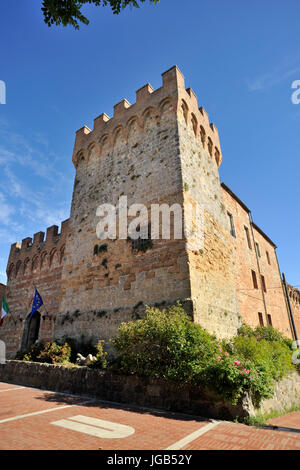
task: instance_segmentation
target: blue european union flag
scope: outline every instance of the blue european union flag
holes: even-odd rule
[[[35,294],[33,302],[32,309],[30,316],[30,320],[33,317],[34,313],[38,310],[41,305],[43,305],[43,302],[42,298],[38,292],[36,288],[35,290]]]

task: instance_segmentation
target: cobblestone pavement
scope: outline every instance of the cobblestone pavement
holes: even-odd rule
[[[278,421],[281,430],[267,429],[259,429],[239,424],[186,415],[112,403],[85,397],[75,396],[4,383],[0,383],[0,450],[7,450],[167,450],[249,450],[300,450],[300,434],[296,432],[300,427],[300,411],[271,421],[274,427]]]

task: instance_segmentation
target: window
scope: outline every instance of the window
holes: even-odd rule
[[[205,149],[206,134],[204,129],[203,126],[200,126],[200,135],[202,144]]]
[[[262,326],[264,326],[263,315],[261,312],[258,312],[259,322],[260,326],[264,327]]]
[[[215,147],[215,159],[218,166],[219,166],[220,162],[220,154],[219,150]]]
[[[188,107],[184,100],[182,100],[182,112],[186,123],[187,123],[188,117]]]
[[[256,250],[258,256],[261,257],[259,246],[257,242],[255,242]]]
[[[270,257],[268,251],[266,251],[266,255],[267,259],[269,265],[271,265]]]
[[[245,228],[246,237],[248,245],[249,248],[252,249],[250,237],[249,231],[248,227],[245,226],[244,228]]]
[[[270,326],[272,326],[272,322],[271,315],[269,314],[267,314],[267,319],[269,327]]]
[[[261,275],[262,286],[265,293],[266,291],[267,293],[266,288],[265,279],[263,275]]]
[[[197,137],[198,131],[198,123],[196,118],[194,114],[192,114],[191,120],[192,126],[195,136],[196,137]]]
[[[212,156],[213,148],[213,143],[211,139],[210,138],[209,136],[208,139],[208,149],[210,156]]]
[[[253,285],[255,289],[258,289],[258,286],[257,279],[255,271],[252,270],[251,272],[252,274]]]
[[[232,213],[231,215],[228,211],[228,216],[230,224],[230,232],[233,237],[236,237],[236,234],[234,224],[233,218]]]

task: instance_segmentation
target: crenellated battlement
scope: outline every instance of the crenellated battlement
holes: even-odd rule
[[[94,149],[99,156],[104,152],[113,150],[118,138],[123,144],[128,145],[130,134],[133,124],[136,126],[137,132],[142,133],[149,115],[153,116],[157,126],[165,116],[166,109],[178,115],[183,112],[186,124],[194,130],[195,137],[203,148],[207,148],[211,156],[215,158],[219,167],[222,160],[218,131],[214,124],[210,123],[208,115],[203,107],[198,107],[197,96],[191,88],[185,89],[185,79],[178,67],[174,66],[162,74],[162,86],[156,90],[148,83],[136,91],[136,103],[130,104],[125,98],[113,106],[114,112],[111,118],[104,112],[94,119],[94,127],[91,131],[86,125],[77,131],[75,141],[72,160],[76,169],[81,161],[89,162],[90,150]]]
[[[58,261],[61,261],[65,243],[66,237],[69,231],[69,218],[61,223],[61,231],[59,232],[59,227],[55,225],[47,228],[45,238],[45,232],[40,231],[33,236],[24,238],[21,243],[17,242],[11,245],[7,267],[7,271],[8,280],[17,276],[21,272],[25,274],[34,270],[37,266],[41,267],[46,265],[51,266],[56,255]]]

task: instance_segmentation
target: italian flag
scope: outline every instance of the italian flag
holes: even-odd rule
[[[8,312],[9,312],[9,308],[7,303],[4,297],[3,297],[1,313],[0,323],[0,327],[3,323],[3,319]]]

